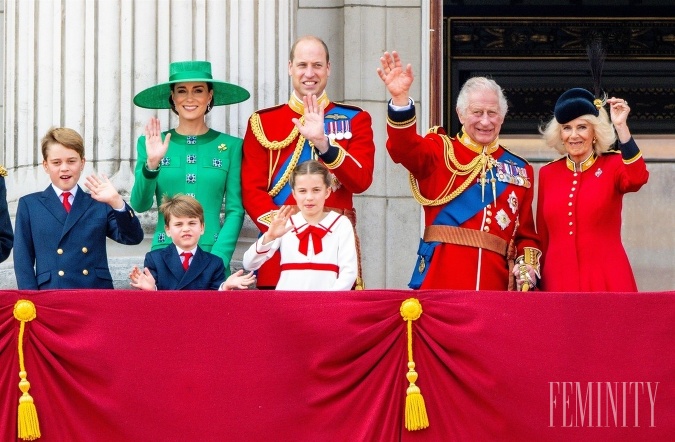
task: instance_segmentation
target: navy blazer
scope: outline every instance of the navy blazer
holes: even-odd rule
[[[10,254],[12,248],[14,235],[13,234],[12,228],[6,197],[6,189],[4,177],[0,174],[0,263],[6,260]],[[0,169],[2,169],[1,165]]]
[[[148,252],[145,257],[144,265],[150,272],[155,279],[158,290],[205,290],[210,289],[217,290],[225,278],[225,268],[222,258],[205,251],[198,246],[187,271],[183,269],[181,258],[174,244],[164,248]]]
[[[20,197],[16,216],[14,250],[14,265],[18,288],[35,290],[88,288],[97,289],[113,289],[113,284],[108,265],[106,246],[106,237],[122,244],[135,245],[143,241],[144,233],[140,223],[133,210],[125,201],[125,211],[116,211],[107,204],[96,201],[79,186],[69,214],[66,210],[51,185],[44,191]]]

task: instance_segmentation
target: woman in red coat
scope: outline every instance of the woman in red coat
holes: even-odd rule
[[[619,98],[608,98],[605,103],[596,99],[592,93],[584,89],[574,88],[562,94],[555,105],[554,118],[541,129],[546,143],[565,156],[542,167],[539,173],[539,185],[537,211],[537,226],[543,250],[541,288],[548,291],[638,291],[629,261],[621,240],[621,221],[622,201],[624,193],[637,191],[648,181],[648,172],[640,151],[632,137],[626,122],[630,109],[626,101]],[[619,152],[607,152],[618,137]],[[609,104],[610,114],[602,107]]]

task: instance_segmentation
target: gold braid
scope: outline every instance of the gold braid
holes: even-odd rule
[[[294,139],[298,136],[299,132],[298,128],[294,127],[290,134],[283,141],[271,141],[266,137],[262,128],[260,117],[258,113],[254,113],[250,118],[252,132],[260,144],[264,147],[270,150],[279,150],[289,146]],[[300,123],[304,124],[304,116],[300,118]]]
[[[480,154],[467,164],[460,164],[454,154],[454,149],[448,136],[442,136],[445,149],[444,156],[446,167],[451,171],[453,175],[443,191],[434,199],[427,199],[421,193],[417,181],[411,172],[409,175],[409,182],[413,196],[418,203],[424,206],[436,206],[443,205],[454,199],[464,191],[485,168],[490,162],[490,155],[485,153]],[[450,194],[447,193],[454,183],[457,175],[462,176],[469,175],[461,185]]]
[[[275,197],[278,194],[288,181],[292,172],[297,164],[305,142],[305,138],[299,135],[297,143],[289,163],[282,176],[275,186],[267,192],[271,197]]]
[[[289,146],[294,139],[298,137],[297,143],[288,166],[284,172],[281,178],[277,183],[268,193],[271,197],[275,197],[287,183],[293,170],[297,164],[305,141],[305,137],[299,134],[299,130],[296,126],[285,139],[281,141],[270,141],[264,133],[261,122],[260,117],[258,113],[254,113],[250,118],[251,128],[254,135],[259,143],[264,147],[270,150],[280,150]],[[301,126],[304,122],[304,116],[300,118]]]

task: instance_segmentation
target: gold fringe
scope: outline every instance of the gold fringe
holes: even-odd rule
[[[415,298],[409,298],[403,302],[400,308],[400,312],[403,318],[407,323],[408,370],[406,377],[409,382],[409,386],[406,393],[405,412],[405,426],[407,430],[412,431],[420,430],[429,427],[429,422],[425,404],[420,388],[415,383],[418,378],[418,374],[415,370],[415,363],[413,362],[412,339],[412,321],[419,319],[422,313],[422,307],[420,302]]]
[[[18,413],[18,438],[25,440],[34,440],[41,437],[37,412],[33,399],[28,392],[30,388],[30,384],[27,379],[27,373],[25,369],[23,347],[23,339],[26,323],[36,318],[36,309],[33,303],[28,300],[20,300],[15,304],[13,314],[16,319],[20,321],[20,328],[18,342],[18,349],[20,369],[19,377],[20,377],[19,387],[23,394],[19,400]]]

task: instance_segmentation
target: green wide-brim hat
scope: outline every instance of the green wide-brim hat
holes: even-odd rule
[[[250,93],[245,89],[237,85],[213,79],[211,68],[211,63],[207,61],[183,61],[170,63],[170,70],[169,81],[153,86],[142,91],[135,96],[133,100],[134,104],[142,108],[153,109],[170,109],[171,107],[169,100],[171,93],[171,85],[176,83],[189,82],[210,82],[213,86],[213,102],[214,106],[226,105],[242,102],[246,100],[250,97]]]

